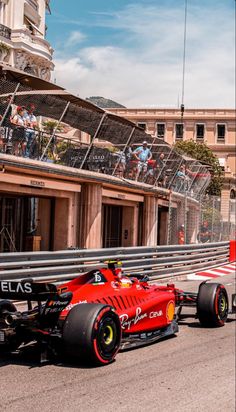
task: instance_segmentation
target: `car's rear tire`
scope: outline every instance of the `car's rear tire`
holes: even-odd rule
[[[219,327],[224,325],[227,319],[228,313],[228,297],[227,292],[225,288],[222,284],[212,283],[203,283],[199,286],[199,290],[197,300],[197,315],[201,324],[204,326],[213,327]]]
[[[16,312],[17,309],[16,308],[14,304],[8,300],[0,300],[0,318],[2,314],[6,311],[12,312]]]
[[[1,344],[0,347],[0,353],[4,352],[11,352],[15,350],[19,347],[20,343],[16,338],[16,337],[13,336],[11,340],[5,344]],[[0,319],[1,319],[5,312],[16,312],[17,310],[14,304],[11,302],[7,300],[1,300],[0,303]]]
[[[66,354],[75,358],[84,360],[88,363],[99,365],[104,365],[113,361],[120,347],[121,335],[121,327],[119,318],[117,314],[111,306],[99,304],[86,303],[74,306],[66,317],[63,327],[62,335],[63,347],[65,348]]]

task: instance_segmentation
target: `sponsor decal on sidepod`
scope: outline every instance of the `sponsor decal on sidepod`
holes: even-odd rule
[[[162,310],[157,311],[153,311],[148,314],[149,313],[142,313],[142,309],[139,307],[137,307],[135,317],[130,319],[129,318],[128,314],[124,314],[120,315],[120,320],[122,329],[130,329],[132,325],[136,325],[139,322],[145,318],[153,318],[162,316],[163,314]]]

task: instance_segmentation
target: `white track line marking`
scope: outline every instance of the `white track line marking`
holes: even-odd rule
[[[187,275],[187,279],[190,280],[200,280],[213,279],[217,277],[222,277],[235,272],[236,261],[232,263],[221,267],[209,269],[204,271],[199,271],[195,273]],[[221,270],[226,272],[227,273],[222,273]]]
[[[207,273],[212,274],[219,276],[225,276],[226,274],[221,273],[215,270],[208,270],[205,272],[203,273],[209,274]]]
[[[187,275],[187,279],[190,280],[205,280],[209,279],[209,276],[201,276],[194,274],[189,274],[191,275]]]
[[[221,267],[223,268],[218,268],[226,271],[229,273],[232,273],[234,271],[232,269],[225,267]]]

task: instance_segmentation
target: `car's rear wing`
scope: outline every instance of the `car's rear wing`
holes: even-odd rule
[[[57,288],[54,284],[46,283],[35,283],[31,280],[25,279],[21,281],[10,281],[0,280],[0,298],[3,299],[17,300],[32,301],[45,301],[49,299],[58,294]]]

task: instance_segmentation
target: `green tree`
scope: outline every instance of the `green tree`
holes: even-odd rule
[[[58,124],[58,122],[54,120],[48,120],[43,122],[43,128],[46,133],[52,134],[55,128],[57,127],[56,131],[59,132],[63,130],[63,129],[62,125]]]
[[[223,172],[218,159],[216,155],[212,151],[205,143],[197,143],[191,139],[187,141],[177,141],[174,147],[176,151],[180,153],[184,153],[206,165],[210,166],[210,170],[212,178],[206,192],[210,195],[214,195],[219,196],[221,191],[222,186],[222,182]]]

